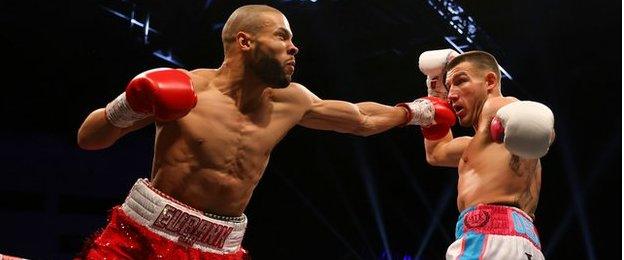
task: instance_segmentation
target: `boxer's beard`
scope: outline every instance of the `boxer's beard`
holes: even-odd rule
[[[249,66],[252,72],[258,77],[265,83],[276,87],[283,88],[289,85],[291,80],[291,76],[285,73],[284,68],[277,59],[273,58],[268,54],[258,48],[253,52],[253,60]]]

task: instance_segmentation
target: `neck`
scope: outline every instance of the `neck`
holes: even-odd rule
[[[218,88],[223,94],[231,98],[242,112],[254,110],[260,104],[263,99],[263,94],[267,88],[267,85],[261,82],[259,78],[255,76],[252,72],[247,69],[244,63],[242,55],[238,55],[238,57],[226,57],[221,66],[217,71],[217,79],[224,81]]]
[[[479,130],[479,126],[481,125],[482,120],[484,120],[483,108],[486,102],[491,98],[499,97],[503,96],[499,93],[501,92],[496,93],[492,92],[493,93],[488,93],[485,99],[483,99],[477,107],[476,115],[478,115],[477,119],[473,124],[473,128],[475,132]]]
[[[482,120],[483,115],[482,112],[484,104],[487,99],[484,99],[478,106],[476,110],[476,115],[478,115],[477,120],[473,122],[473,128],[475,131],[476,133],[479,129],[480,123]]]

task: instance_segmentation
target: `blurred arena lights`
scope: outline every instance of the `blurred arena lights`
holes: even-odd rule
[[[173,57],[173,56],[170,50],[164,51],[166,50],[158,50],[153,52],[153,55],[164,60],[176,65],[180,67],[184,67],[184,64],[180,61]]]
[[[573,215],[576,215],[576,221],[582,232],[586,253],[585,259],[596,260],[596,255],[592,239],[585,201],[587,189],[595,180],[598,175],[607,171],[602,167],[607,165],[606,161],[610,160],[617,154],[618,144],[621,144],[621,135],[614,136],[607,149],[602,151],[595,169],[588,175],[588,179],[582,183],[579,179],[578,166],[573,158],[576,158],[575,152],[570,145],[571,141],[569,132],[566,121],[559,120],[557,131],[557,145],[561,147],[563,168],[566,174],[568,184],[573,192],[571,192],[572,199],[569,208],[553,235],[548,246],[544,251],[545,258],[549,256],[562,238],[564,232],[569,228],[572,221]]]
[[[456,184],[454,183],[448,183],[444,191],[442,196],[437,203],[437,207],[431,219],[431,223],[428,227],[426,232],[424,234],[414,259],[420,259],[428,245],[432,235],[435,228],[439,225],[441,216],[447,205],[452,204],[448,201],[452,201]]]
[[[305,206],[309,208],[313,213],[331,232],[350,252],[352,254],[362,260],[362,258],[343,235],[342,236],[333,225],[328,221],[326,217],[305,195],[296,185],[282,174],[279,170],[273,170],[284,182],[289,188],[293,190],[299,199],[303,202]]]
[[[456,44],[457,37],[449,36],[443,38],[456,50],[460,53],[464,53],[464,51],[466,48],[467,50],[469,46],[467,45],[457,45],[457,42]],[[512,76],[501,66],[499,64],[499,68],[504,77],[506,77],[510,79],[511,80],[513,80]]]
[[[124,14],[124,11],[116,10],[109,7],[101,6],[101,8],[117,17],[129,22],[130,24],[130,30],[137,30],[134,28],[139,28],[141,32],[142,40],[143,44],[150,45],[150,36],[158,35],[162,37],[162,34],[157,30],[151,27],[150,26],[150,14],[147,12],[145,12],[144,19],[139,19],[138,17],[141,10],[137,10],[137,5],[128,1],[121,1],[123,7],[127,7],[129,14]],[[175,58],[171,50],[159,50],[152,51],[152,55],[163,60],[180,67],[184,67],[184,64],[179,60]],[[207,8],[211,1],[206,1],[206,8]],[[153,50],[155,46],[150,46]]]
[[[462,7],[453,0],[427,0],[427,3],[440,15],[442,19],[446,21],[462,38],[464,40],[470,44],[474,43],[477,37],[479,31],[477,26],[473,18],[466,13]]]
[[[457,34],[457,36],[447,36],[443,38],[456,50],[460,53],[463,53],[470,50],[475,50],[479,49],[479,35],[481,31],[477,25],[474,18],[468,15],[460,5],[453,0],[427,0],[427,2],[445,22],[449,24]],[[503,67],[499,65],[499,68],[504,77],[513,80],[512,76]]]
[[[378,199],[378,195],[376,186],[377,184],[374,178],[368,163],[369,160],[365,157],[365,150],[361,143],[354,143],[355,158],[366,189],[374,216],[374,217],[384,250],[384,252],[387,252],[387,259],[393,259],[392,255],[390,252],[390,248],[385,226],[384,227],[383,214]]]
[[[137,27],[143,28],[143,33],[145,37],[145,41],[147,44],[147,38],[150,32],[158,34],[160,34],[161,33],[154,29],[149,27],[149,14],[146,15],[145,22],[141,22],[136,19],[135,18],[135,12],[136,11],[132,10],[130,15],[124,15],[124,14],[120,12],[107,7],[102,7],[103,9],[112,14],[120,18],[130,22],[131,28],[134,26],[139,26]]]

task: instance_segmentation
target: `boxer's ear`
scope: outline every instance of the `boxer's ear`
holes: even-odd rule
[[[239,47],[242,51],[247,51],[251,49],[252,42],[251,37],[252,36],[247,33],[243,32],[238,32],[236,36],[236,41]]]
[[[490,71],[485,74],[485,81],[487,90],[492,90],[496,87],[498,82],[498,78],[494,72],[493,72]]]

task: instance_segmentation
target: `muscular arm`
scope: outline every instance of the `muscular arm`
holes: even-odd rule
[[[425,143],[426,159],[428,163],[435,166],[458,167],[462,155],[472,138],[466,136],[454,138],[450,130],[444,138],[434,141],[425,139]]]
[[[451,130],[444,138],[434,141],[425,139],[425,148],[427,160],[428,163],[435,166],[458,167],[462,155],[472,138],[467,136],[455,138],[454,139]],[[486,119],[480,121],[479,131],[489,131],[489,122],[498,109],[506,103],[513,102],[513,98],[505,98],[501,97],[499,98],[494,98],[490,99],[484,104],[481,117]]]
[[[463,137],[453,138],[452,132],[450,130],[446,137],[434,141],[425,139],[425,146],[427,161],[430,164],[435,166],[458,167],[462,155],[472,138],[467,136]],[[496,97],[487,100],[483,107],[480,123],[478,131],[489,131],[489,126],[491,119],[499,108],[518,99],[511,97]],[[489,142],[492,140],[485,139]]]
[[[105,110],[103,107],[92,112],[85,120],[78,131],[77,140],[80,147],[87,150],[97,150],[109,147],[120,138],[126,134],[144,127],[153,122],[153,117],[149,117],[139,121],[130,127],[124,128],[119,128],[114,126],[106,119]]]
[[[406,112],[403,108],[388,106],[373,102],[364,102],[355,104],[343,101],[329,100],[322,100],[302,86],[299,86],[308,97],[311,103],[309,108],[299,123],[302,126],[315,129],[326,130],[331,130],[343,133],[349,133],[362,136],[367,136],[385,131],[391,128],[404,123],[406,119]]]

